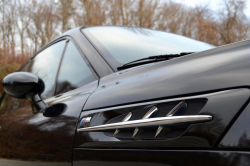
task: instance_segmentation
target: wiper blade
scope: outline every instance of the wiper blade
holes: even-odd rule
[[[160,55],[150,56],[146,58],[139,59],[125,64],[119,67],[117,67],[117,70],[127,69],[128,68],[136,66],[145,64],[155,62],[161,61],[168,60],[179,57],[184,56],[186,55],[196,53],[194,52],[183,52],[179,54],[170,54]],[[148,61],[145,61],[146,60]]]

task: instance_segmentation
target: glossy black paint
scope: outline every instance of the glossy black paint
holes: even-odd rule
[[[26,72],[16,72],[8,75],[4,78],[2,82],[5,92],[10,95],[16,98],[26,99],[24,98],[26,98],[34,102],[39,101],[39,99],[33,97],[36,95],[39,95],[36,97],[39,97],[44,90],[45,86],[43,80],[42,80],[34,74]]]
[[[216,93],[205,94],[201,96],[192,96],[191,100],[192,99],[207,99],[207,103],[205,105],[198,114],[203,115],[209,115],[213,116],[213,120],[209,122],[200,123],[191,125],[180,134],[182,135],[169,139],[165,138],[159,139],[151,139],[145,140],[137,138],[133,139],[121,139],[108,135],[103,132],[77,132],[75,137],[75,147],[88,148],[122,148],[129,149],[127,148],[140,149],[148,149],[177,148],[187,148],[214,147],[223,135],[227,127],[233,119],[242,108],[249,99],[250,95],[250,89],[236,89],[234,90],[221,91]],[[101,125],[107,123],[111,119],[120,115],[132,112],[139,107],[134,106],[132,107],[118,109],[98,110],[91,110],[82,112],[81,117],[92,117],[92,119],[89,126]],[[189,97],[181,99],[170,99],[178,103],[181,101],[187,101],[191,98]],[[191,115],[195,115],[194,111],[193,109]],[[79,128],[83,126],[78,125]],[[150,105],[148,104],[143,106]]]
[[[0,127],[1,125],[0,134],[0,157],[5,159],[0,159],[0,166],[2,162],[9,165],[18,165],[24,162],[20,160],[35,161],[33,162],[27,162],[27,165],[52,166],[53,165],[66,165],[70,166],[72,163],[72,151],[75,132],[80,113],[87,99],[91,93],[97,86],[97,81],[77,89],[63,94],[59,97],[52,97],[43,101],[50,106],[41,113],[33,114],[32,109],[30,105],[11,111],[7,111],[4,115],[0,115]],[[53,107],[57,109],[53,111]]]
[[[145,166],[249,166],[250,160],[250,153],[248,152],[241,151],[235,152],[237,151],[203,150],[156,150],[133,150],[135,149],[127,150],[128,149],[120,150],[98,149],[99,150],[89,149],[82,149],[74,149],[74,158],[73,166],[81,166],[85,165],[92,166]]]
[[[195,94],[200,94],[238,87],[250,87],[250,46],[250,40],[232,44],[201,52],[163,62],[141,66],[115,73],[100,79],[100,83],[98,88],[90,97],[84,108],[84,110],[94,109],[126,104],[160,99],[165,98],[171,98],[181,96],[189,96]]]
[[[44,111],[44,109],[48,107],[46,103],[42,100],[41,95],[45,89],[45,85],[42,79],[41,79],[37,76],[31,73],[25,72],[17,72],[7,75],[3,80],[3,86],[6,93],[16,98],[25,99],[29,99],[31,102],[32,109],[33,113],[38,113]]]
[[[244,111],[242,113],[237,119],[233,125],[222,140],[219,145],[219,147],[234,149],[250,149],[250,127],[249,129],[250,123],[250,119],[249,121],[250,113],[250,104],[248,104],[248,105]]]
[[[241,141],[237,138],[231,138],[225,143],[227,137],[226,133],[249,100],[250,68],[250,41],[241,42],[194,54],[164,62],[136,67],[115,73],[112,69],[83,35],[80,31],[80,27],[65,33],[47,45],[43,49],[56,42],[63,39],[70,39],[78,46],[89,65],[101,79],[83,87],[74,90],[48,99],[44,101],[49,107],[42,113],[33,114],[32,109],[33,105],[28,105],[13,111],[9,110],[0,115],[0,158],[6,158],[12,160],[0,159],[0,164],[19,165],[25,160],[34,160],[26,165],[72,165],[72,156],[74,156],[74,165],[115,165],[119,164],[130,165],[234,165],[249,165],[249,153],[240,151],[243,145],[233,144],[234,140]],[[91,125],[103,124],[115,116],[128,112],[134,108],[128,108],[117,110],[99,111],[98,108],[106,108],[162,99],[174,99],[178,97],[190,97],[203,94],[217,94],[205,97],[209,100],[199,114],[211,114],[214,118],[211,122],[192,125],[179,137],[171,140],[125,140],[121,140],[98,132],[74,134],[79,123],[79,117],[96,116]],[[239,117],[246,124],[236,123],[228,132],[242,128],[241,137],[247,130],[246,119]],[[222,148],[233,148],[238,151],[222,151]],[[248,116],[248,112],[243,112],[242,116]],[[38,101],[35,105],[40,109]],[[220,147],[216,147],[222,140]],[[246,136],[246,141],[250,140]],[[226,135],[225,139],[221,138]]]

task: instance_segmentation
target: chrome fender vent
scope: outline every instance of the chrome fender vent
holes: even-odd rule
[[[77,129],[78,132],[105,132],[105,134],[116,137],[129,137],[133,139],[142,138],[139,136],[148,131],[150,131],[150,133],[154,132],[154,138],[161,137],[161,135],[165,135],[172,130],[185,129],[191,124],[206,122],[213,120],[211,115],[198,115],[197,113],[193,115],[189,113],[196,113],[191,111],[187,111],[189,101],[181,101],[174,104],[170,110],[164,105],[151,105],[140,108],[138,110],[121,115],[110,120],[106,124],[87,127]],[[204,105],[206,103],[203,101]]]

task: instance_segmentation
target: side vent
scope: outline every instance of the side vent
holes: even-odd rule
[[[122,122],[126,122],[127,121],[131,118],[132,114],[131,111],[122,121]],[[120,131],[119,129],[116,129],[113,135],[113,136],[117,135]]]
[[[181,115],[185,112],[187,108],[187,104],[186,103],[182,101],[183,102],[181,102],[178,104],[166,115],[168,117],[173,116],[177,115],[175,116]],[[155,138],[156,137],[161,133],[161,132],[164,128],[163,126],[159,126],[156,132]],[[169,128],[165,128],[165,131],[168,132],[171,130]]]
[[[190,99],[190,100],[153,104],[155,105],[140,106],[135,108],[127,109],[131,111],[121,115],[113,118],[106,123],[106,124],[88,127],[78,129],[78,132],[104,132],[107,136],[114,137],[121,140],[139,140],[172,139],[176,138],[181,136],[191,124],[207,122],[212,120],[212,116],[208,115],[199,115],[200,110],[203,108],[207,101],[207,99]],[[116,111],[122,111],[121,109]]]

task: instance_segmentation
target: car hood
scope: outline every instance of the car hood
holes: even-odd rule
[[[84,108],[86,110],[126,104],[131,103],[175,97],[191,95],[192,94],[199,94],[216,91],[240,87],[250,87],[250,40],[241,42],[235,43],[219,47],[209,50],[166,61],[117,72],[108,76],[102,78],[99,83],[99,87],[95,91],[90,97]]]

